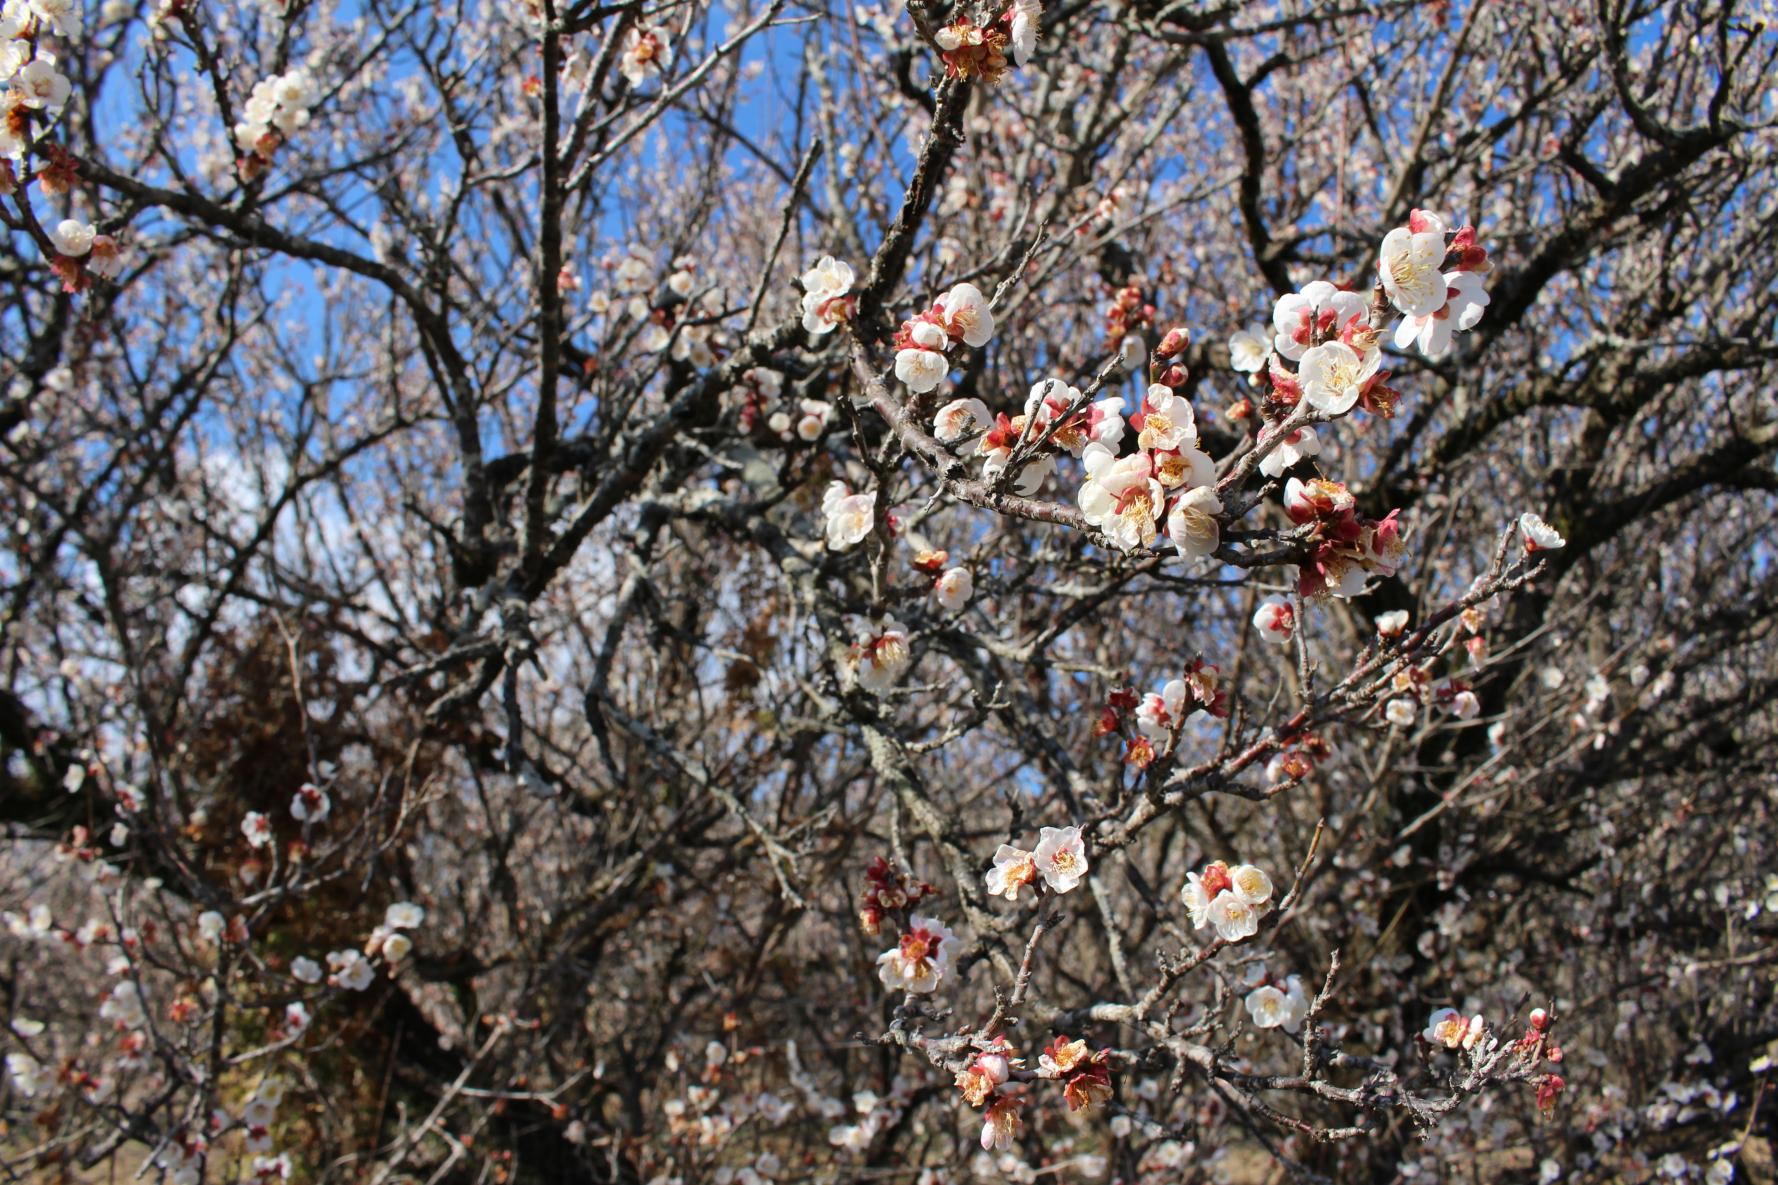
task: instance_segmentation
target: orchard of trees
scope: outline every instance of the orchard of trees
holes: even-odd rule
[[[0,31],[0,769],[0,1170],[8,1182],[747,1185],[826,1183],[1773,1182],[1778,1118],[1778,88],[1778,8],[1769,0],[734,0],[4,0]]]

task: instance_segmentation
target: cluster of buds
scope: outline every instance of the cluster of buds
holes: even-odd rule
[[[954,614],[966,607],[974,593],[974,578],[970,568],[950,565],[948,552],[938,549],[920,551],[910,562],[912,567],[930,580],[932,593],[941,608]]]
[[[1563,1059],[1563,1050],[1550,1039],[1552,1019],[1548,1011],[1540,1007],[1532,1009],[1528,1016],[1526,1031],[1513,1045],[1512,1054],[1519,1064],[1526,1067],[1535,1067],[1545,1061],[1559,1064]],[[1535,1077],[1537,1107],[1546,1114],[1554,1109],[1566,1082],[1559,1073],[1547,1072]]]
[[[783,390],[783,375],[773,369],[754,367],[743,371],[731,393],[735,405],[738,425],[742,433],[752,435],[763,423],[775,429],[775,414],[771,409],[780,401]]]
[[[1113,291],[1105,309],[1104,324],[1107,346],[1113,349],[1121,347],[1127,336],[1138,333],[1153,324],[1157,315],[1156,307],[1147,301],[1141,288],[1133,281]]]
[[[929,309],[905,321],[895,336],[895,374],[914,394],[923,394],[936,388],[949,372],[951,364],[947,352],[959,343],[980,349],[991,341],[995,327],[994,316],[984,295],[974,284],[959,283],[937,298]]]
[[[1180,894],[1196,930],[1212,926],[1223,941],[1236,942],[1256,934],[1260,919],[1272,908],[1274,889],[1269,875],[1253,864],[1239,864],[1232,867],[1222,860],[1207,864],[1202,873],[1190,872]]]
[[[1313,734],[1307,734],[1295,739],[1273,756],[1268,762],[1265,772],[1267,780],[1274,785],[1285,782],[1298,781],[1309,776],[1317,767],[1328,763],[1335,757],[1336,751],[1331,743],[1324,738]]]
[[[671,359],[699,368],[709,368],[728,355],[728,341],[715,322],[721,316],[724,299],[720,286],[711,285],[695,295],[696,277],[689,260],[681,259],[667,279],[666,292],[654,304],[643,300],[640,314],[644,320],[635,342],[639,350],[651,353],[668,352]],[[637,301],[631,300],[631,310],[636,311]]]
[[[858,917],[861,930],[868,936],[876,937],[886,916],[916,906],[938,892],[930,883],[916,882],[897,871],[884,857],[879,856],[872,859],[865,869],[866,884],[860,895]]]
[[[1392,511],[1381,520],[1366,519],[1357,513],[1355,501],[1343,483],[1317,478],[1304,483],[1293,477],[1285,484],[1284,505],[1287,515],[1298,525],[1314,524],[1314,551],[1310,562],[1299,567],[1298,588],[1303,597],[1329,595],[1346,598],[1360,594],[1369,575],[1393,575],[1406,551],[1397,511]]]
[[[1450,352],[1454,329],[1466,331],[1478,323],[1490,299],[1480,279],[1492,269],[1486,249],[1478,244],[1476,229],[1468,224],[1452,231],[1449,217],[1415,208],[1406,226],[1393,229],[1383,239],[1378,266],[1381,291],[1403,316],[1393,335],[1398,350],[1416,346],[1423,356],[1436,359]]]

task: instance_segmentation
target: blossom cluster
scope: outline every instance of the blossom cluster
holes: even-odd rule
[[[1306,778],[1319,766],[1331,762],[1336,755],[1335,747],[1323,737],[1311,733],[1294,738],[1269,759],[1265,772],[1268,781],[1274,784]]]
[[[1478,245],[1476,229],[1468,224],[1452,231],[1449,217],[1418,209],[1412,210],[1407,226],[1392,229],[1383,240],[1378,266],[1380,281],[1391,303],[1403,316],[1394,333],[1395,346],[1404,350],[1414,344],[1425,357],[1436,359],[1448,354],[1453,344],[1453,330],[1467,331],[1477,324],[1490,300],[1480,278],[1492,269],[1486,249]]]
[[[1026,1085],[1031,1080],[1057,1082],[1070,1111],[1087,1112],[1108,1100],[1112,1092],[1108,1050],[1089,1051],[1086,1041],[1058,1034],[1046,1045],[1033,1074],[1003,1037],[995,1036],[953,1079],[967,1104],[984,1110],[979,1144],[987,1152],[1013,1147],[1021,1123],[1020,1112],[1027,1102]]]
[[[1080,458],[1094,444],[1112,448],[1123,438],[1122,400],[1114,396],[1089,403],[1083,392],[1060,379],[1047,378],[1031,386],[1023,412],[1015,417],[993,412],[978,398],[957,399],[940,408],[934,417],[934,436],[943,443],[968,442],[974,445],[973,455],[981,460],[983,477],[996,482],[1008,471],[1021,444],[1032,452],[1015,477],[1012,488],[1025,497],[1037,492],[1054,469],[1061,452]]]
[[[984,294],[972,283],[959,283],[937,298],[929,309],[905,321],[895,336],[895,374],[915,395],[930,392],[942,382],[952,366],[948,351],[960,344],[980,349],[991,340],[995,329],[994,317]]]
[[[1132,688],[1121,688],[1111,693],[1094,728],[1094,736],[1125,735],[1127,744],[1126,762],[1139,770],[1148,767],[1160,753],[1167,751],[1187,719],[1198,710],[1216,718],[1227,718],[1229,707],[1228,693],[1221,685],[1219,667],[1199,658],[1193,660],[1183,677],[1170,680],[1159,689],[1139,698]]]
[[[950,613],[958,612],[967,606],[975,591],[973,572],[968,567],[951,566],[949,553],[942,549],[926,549],[916,554],[910,562],[913,568],[931,578],[933,596],[941,609]]]
[[[1202,873],[1190,872],[1180,895],[1196,930],[1211,926],[1224,942],[1236,942],[1254,935],[1262,918],[1272,905],[1274,888],[1269,876],[1254,864],[1239,864],[1232,867],[1223,861],[1215,861],[1206,866]]]
[[[49,124],[65,107],[71,95],[71,82],[58,68],[58,55],[45,46],[44,37],[50,33],[69,43],[81,36],[83,25],[76,0],[6,0],[0,11],[0,92],[0,195],[11,193],[18,180],[13,170],[33,149],[46,160],[35,176],[43,193],[54,196],[71,192],[78,176],[78,163],[62,146],[40,142],[32,126]],[[91,223],[69,216],[44,231],[54,253],[49,263],[67,293],[83,291],[93,275],[113,281],[123,272],[124,258],[118,241]]]
[[[1347,598],[1359,595],[1371,575],[1394,575],[1406,551],[1397,510],[1376,521],[1359,515],[1355,500],[1344,483],[1317,477],[1305,482],[1293,477],[1286,481],[1283,506],[1292,523],[1312,527],[1313,554],[1298,570],[1298,592],[1305,597],[1325,595]]]
[[[1078,825],[1065,828],[1042,827],[1038,846],[1033,851],[1002,843],[995,853],[993,866],[985,875],[984,882],[989,894],[1016,901],[1022,888],[1040,879],[1054,893],[1066,893],[1076,887],[1089,871],[1085,840]]]
[[[987,25],[979,25],[965,16],[939,29],[934,37],[948,76],[961,79],[977,79],[990,84],[1000,81],[1008,67],[1006,54],[1010,48],[1019,67],[1025,66],[1034,50],[1043,9],[1040,0],[1016,0]]]
[[[833,331],[837,326],[850,320],[856,310],[857,297],[851,292],[856,278],[851,266],[830,256],[824,256],[801,277],[803,321],[804,329],[814,336],[823,336]]]
[[[77,0],[6,0],[0,11],[0,82],[6,85],[0,112],[0,155],[18,162],[32,143],[31,126],[34,121],[48,122],[58,115],[70,97],[71,83],[58,69],[58,55],[43,46],[41,36],[50,32],[68,42],[80,37],[83,28]]]
[[[319,100],[320,92],[315,80],[307,69],[301,67],[264,79],[255,84],[242,110],[242,119],[233,126],[235,144],[245,154],[240,166],[244,176],[250,178],[267,165],[278,148],[309,123],[312,109]]]
[[[742,373],[738,383],[725,394],[725,400],[738,404],[737,419],[741,432],[751,435],[762,427],[781,443],[788,444],[794,441],[813,443],[819,440],[834,421],[834,405],[822,400],[786,397],[784,390],[784,377],[780,372],[764,367],[752,367]]]

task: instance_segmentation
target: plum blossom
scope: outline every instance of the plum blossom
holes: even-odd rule
[[[934,585],[934,594],[940,606],[949,612],[957,612],[966,607],[974,593],[973,576],[969,568],[955,567],[945,571]]]
[[[37,1059],[24,1052],[11,1052],[6,1055],[5,1064],[11,1086],[26,1098],[33,1098],[54,1084],[54,1072],[45,1068]]]
[[[1535,513],[1527,512],[1520,516],[1519,526],[1524,542],[1524,549],[1528,555],[1541,550],[1555,550],[1563,548],[1566,542],[1563,536]]]
[[[832,406],[824,401],[805,399],[799,402],[799,417],[796,423],[795,431],[798,438],[806,442],[813,442],[819,438],[832,418]]]
[[[866,636],[852,646],[848,657],[853,675],[859,687],[875,695],[885,695],[911,664],[911,653],[904,628],[892,618],[884,618],[873,626]]]
[[[802,303],[804,329],[815,336],[825,335],[850,318],[855,309],[856,297],[850,295],[856,277],[851,265],[824,255],[815,265],[802,275],[801,281],[804,292]]]
[[[1436,218],[1417,231],[1413,226],[1395,228],[1388,232],[1382,243],[1378,267],[1380,279],[1390,300],[1400,312],[1411,317],[1423,317],[1436,313],[1446,302],[1446,286],[1442,266],[1446,253],[1444,223]]]
[[[1001,844],[995,853],[993,866],[984,877],[984,883],[990,896],[1003,896],[1009,901],[1017,901],[1021,887],[1035,882],[1038,874],[1034,853],[1011,845]]]
[[[1147,388],[1141,407],[1131,418],[1131,426],[1138,431],[1137,444],[1144,450],[1178,450],[1196,447],[1198,440],[1195,417],[1189,402],[1164,384],[1156,383]]]
[[[1010,1059],[999,1042],[993,1047],[982,1052],[962,1070],[957,1072],[954,1080],[969,1105],[980,1106],[993,1096],[998,1087],[1008,1081],[1014,1059]]]
[[[1166,526],[1168,536],[1180,554],[1188,558],[1199,558],[1213,555],[1220,545],[1220,525],[1217,517],[1223,510],[1222,504],[1214,489],[1207,484],[1189,490],[1174,501],[1168,512]]]
[[[1019,1095],[999,1094],[985,1112],[980,1142],[984,1151],[1012,1148],[1019,1126],[1018,1110],[1024,1100]]]
[[[1056,893],[1065,893],[1073,889],[1087,874],[1089,869],[1085,841],[1078,826],[1064,828],[1042,827],[1040,833],[1040,843],[1032,855],[1038,870],[1048,887]]]
[[[331,971],[327,981],[332,985],[356,992],[366,990],[375,979],[375,969],[360,951],[348,949],[330,952],[326,958]]]
[[[1266,360],[1272,349],[1272,342],[1264,326],[1256,324],[1235,333],[1229,337],[1228,342],[1232,368],[1241,373],[1255,374],[1265,368]]]
[[[1114,396],[1099,400],[1077,412],[1073,410],[1082,400],[1082,391],[1059,379],[1047,378],[1031,386],[1025,407],[1025,414],[1009,422],[1009,427],[1015,438],[1026,431],[1026,420],[1031,421],[1030,431],[1033,439],[1039,439],[1055,425],[1049,440],[1078,458],[1088,445],[1095,442],[1114,447],[1122,440],[1124,429],[1121,398]]]
[[[73,219],[64,219],[47,233],[56,249],[61,255],[73,258],[86,256],[91,250],[96,233],[95,226]]]
[[[1405,727],[1412,725],[1416,717],[1417,709],[1417,701],[1407,697],[1398,697],[1390,700],[1386,705],[1384,711],[1385,718],[1392,726]]]
[[[828,486],[823,496],[823,510],[826,522],[825,532],[827,547],[832,550],[843,551],[855,545],[869,535],[874,525],[875,517],[876,494],[874,490],[853,494],[844,482],[834,481]]]
[[[393,930],[416,928],[423,924],[426,914],[425,909],[416,903],[405,901],[393,903],[386,908],[383,926]]]
[[[290,968],[291,977],[299,982],[307,984],[314,984],[319,983],[322,977],[322,970],[319,964],[305,956],[298,956],[291,961]]]
[[[1357,293],[1342,291],[1327,281],[1313,281],[1298,293],[1286,294],[1275,303],[1273,317],[1274,336],[1273,347],[1284,359],[1299,361],[1318,339],[1324,341],[1336,337],[1356,320],[1362,321],[1367,314],[1365,298]]]
[[[1453,1008],[1441,1008],[1432,1013],[1422,1038],[1430,1044],[1443,1046],[1448,1049],[1472,1049],[1480,1042],[1486,1031],[1486,1019],[1478,1014],[1466,1020],[1460,1012]]]
[[[908,344],[897,350],[895,365],[896,377],[915,393],[921,394],[935,389],[948,373],[951,364],[943,351],[950,341],[944,329],[929,322],[917,322],[906,328]]]
[[[1254,935],[1257,930],[1262,911],[1246,902],[1234,893],[1225,891],[1217,896],[1210,904],[1207,916],[1210,923],[1221,939],[1227,942],[1235,942]]]
[[[1400,636],[1406,629],[1409,619],[1409,614],[1407,610],[1398,609],[1379,614],[1373,620],[1379,636],[1386,638],[1394,638]]]
[[[1453,343],[1453,330],[1466,331],[1478,323],[1490,300],[1480,277],[1473,272],[1453,272],[1444,275],[1447,302],[1431,314],[1420,316],[1405,316],[1394,331],[1393,340],[1398,349],[1405,350],[1412,346],[1428,359],[1439,359],[1449,353]]]
[[[896,946],[880,955],[877,961],[879,978],[886,988],[920,994],[933,993],[946,972],[956,940],[952,931],[941,922],[912,913],[907,928]]]
[[[1273,597],[1262,603],[1253,615],[1252,622],[1260,637],[1273,643],[1284,644],[1290,640],[1296,627],[1295,611],[1291,604]]]
[[[1166,683],[1160,691],[1148,693],[1136,707],[1135,720],[1138,731],[1156,745],[1164,743],[1184,719],[1187,685],[1183,679],[1173,679]]]
[[[29,9],[50,27],[57,35],[71,39],[80,38],[83,27],[78,0],[29,0]]]
[[[58,111],[65,105],[70,95],[71,85],[68,79],[55,69],[56,56],[39,48],[37,57],[19,70],[12,80],[13,91],[18,101],[28,108],[53,112]]]
[[[987,345],[994,333],[995,321],[985,296],[974,284],[958,283],[934,302],[933,311],[941,327],[953,341],[961,340],[966,345],[977,348]]]
[[[1153,542],[1157,534],[1156,515],[1163,502],[1162,486],[1153,478],[1150,457],[1140,452],[1118,459],[1106,445],[1095,442],[1087,446],[1082,456],[1087,476],[1078,495],[1079,505],[1088,523],[1101,529],[1119,546],[1126,550],[1136,550]]]
[[[1012,6],[1007,13],[1010,40],[1016,63],[1021,67],[1026,66],[1035,48],[1040,29],[1040,19],[1043,13],[1043,6],[1040,0],[1013,0]]]
[[[649,78],[663,74],[673,63],[673,53],[670,34],[663,27],[631,27],[625,37],[619,66],[620,72],[632,87],[641,87]]]
[[[133,1029],[141,1027],[147,1022],[140,989],[133,980],[123,980],[114,985],[99,1009],[100,1017],[110,1021],[120,1029]]]
[[[1344,414],[1357,403],[1367,383],[1377,375],[1382,355],[1375,347],[1361,354],[1343,341],[1330,341],[1310,348],[1303,353],[1298,370],[1303,399],[1325,415],[1334,416]]]
[[[1313,428],[1301,427],[1292,431],[1259,462],[1259,470],[1266,476],[1276,478],[1304,458],[1316,455],[1320,452],[1320,445]],[[1264,443],[1277,434],[1277,426],[1269,424],[1262,428],[1259,435],[1260,443]]]
[[[251,847],[260,848],[270,843],[272,838],[272,830],[268,817],[261,812],[251,811],[245,816],[241,825],[242,832]]]
[[[1231,883],[1230,890],[1248,905],[1266,906],[1272,899],[1274,888],[1268,874],[1255,865],[1241,864],[1229,869],[1229,875]]]
[[[977,428],[985,428],[995,421],[984,402],[978,398],[956,399],[940,408],[934,417],[934,434],[939,441],[948,443],[961,439]]]
[[[1281,1027],[1293,1034],[1297,1033],[1307,1015],[1309,1003],[1300,976],[1289,976],[1284,989],[1268,984],[1257,987],[1244,998],[1244,1007],[1257,1028],[1272,1028]]]
[[[326,819],[330,811],[330,801],[328,795],[318,787],[308,783],[303,783],[293,797],[290,809],[292,817],[303,823],[319,822]]]

